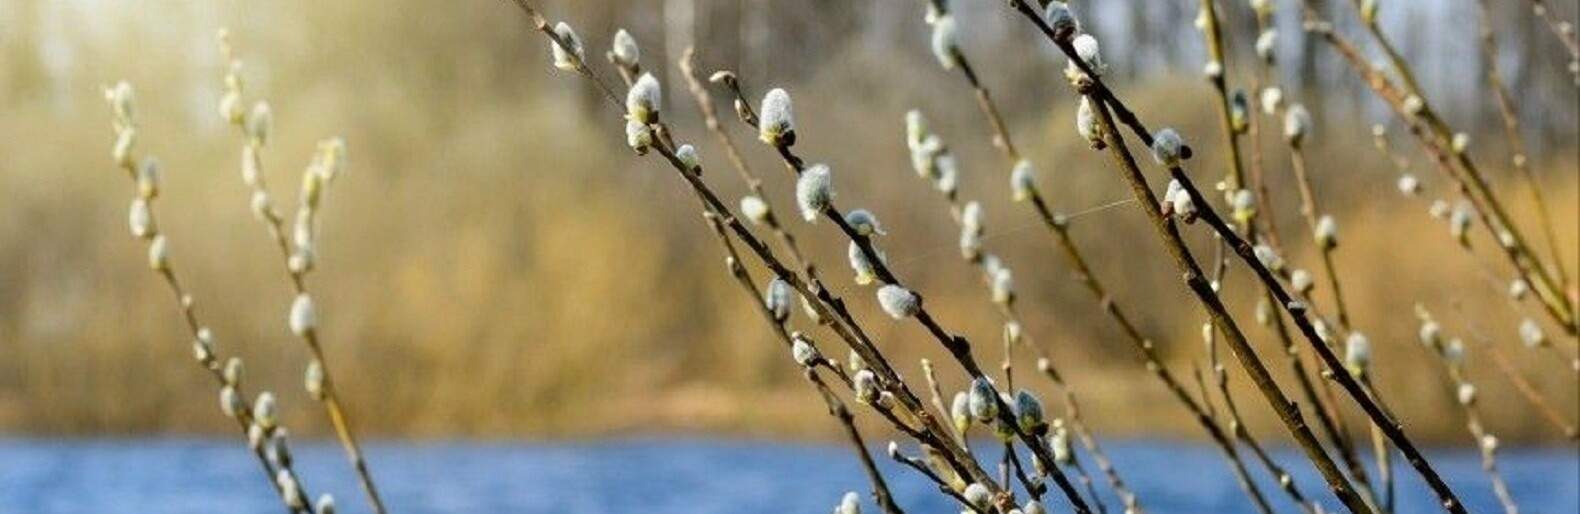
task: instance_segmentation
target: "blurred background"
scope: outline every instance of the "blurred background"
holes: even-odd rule
[[[131,186],[111,164],[109,118],[99,88],[124,78],[137,87],[142,148],[164,160],[167,186],[158,204],[173,258],[218,337],[220,352],[245,357],[251,389],[275,389],[296,434],[328,436],[327,424],[300,385],[306,353],[284,328],[291,295],[275,251],[249,213],[239,170],[240,141],[215,113],[224,66],[213,36],[227,26],[245,66],[248,95],[272,102],[277,129],[264,156],[278,196],[287,200],[318,139],[341,134],[348,140],[351,166],[326,199],[320,268],[313,276],[331,365],[360,432],[375,438],[568,438],[670,434],[822,439],[838,431],[727,275],[689,194],[670,171],[629,154],[617,114],[585,82],[552,69],[545,43],[506,2],[219,2],[75,0],[0,1],[0,403],[0,432],[19,436],[230,435],[209,380],[194,367],[177,312],[125,227]],[[942,199],[909,168],[902,115],[921,108],[962,159],[963,196],[984,201],[990,247],[1015,268],[1030,331],[1060,361],[1098,433],[1114,437],[1196,438],[1200,432],[1153,381],[1082,289],[1030,211],[1009,202],[1009,181],[963,80],[934,62],[919,1],[579,0],[541,3],[545,13],[574,24],[594,55],[601,55],[616,28],[627,28],[642,43],[643,61],[666,85],[666,118],[698,146],[720,189],[733,199],[743,191],[700,122],[673,63],[687,45],[696,45],[703,73],[732,68],[754,96],[776,85],[795,95],[802,154],[834,166],[842,207],[874,210],[891,234],[882,241],[897,272],[923,292],[947,325],[981,342],[997,338],[997,320],[975,275],[958,257],[957,234]],[[1537,306],[1516,312],[1503,294],[1512,275],[1481,228],[1472,232],[1476,258],[1460,251],[1426,204],[1449,193],[1439,174],[1331,49],[1303,38],[1294,2],[1278,2],[1280,78],[1318,120],[1311,158],[1319,194],[1342,228],[1339,261],[1357,326],[1375,341],[1376,379],[1413,436],[1444,444],[1465,444],[1463,425],[1445,374],[1415,339],[1414,303],[1431,306],[1450,332],[1469,337],[1473,362],[1488,345],[1500,348],[1572,420],[1580,395],[1565,361],[1519,346],[1516,325]],[[964,48],[1000,103],[1057,210],[1077,215],[1072,229],[1116,295],[1182,374],[1201,362],[1200,311],[1182,289],[1135,205],[1108,162],[1078,140],[1062,58],[1001,2],[956,2]],[[1177,127],[1198,149],[1197,176],[1217,177],[1224,164],[1211,88],[1199,75],[1205,59],[1192,1],[1109,0],[1077,3],[1087,27],[1100,37],[1119,92],[1153,125]],[[1477,43],[1477,8],[1471,0],[1383,1],[1383,21],[1450,122],[1473,135],[1477,156],[1530,235],[1538,234],[1526,184],[1512,173]],[[1568,269],[1577,267],[1577,98],[1565,51],[1523,2],[1494,2],[1500,69],[1515,92],[1534,167],[1559,227],[1556,244]],[[915,358],[941,355],[919,327],[891,322],[847,276],[844,246],[829,225],[792,225],[877,339],[915,374]],[[1492,431],[1513,442],[1555,442],[1553,433],[1484,360],[1475,365]],[[1370,145],[1373,123],[1386,123],[1427,187],[1426,201],[1397,194],[1394,169]],[[1255,25],[1244,2],[1225,1],[1232,84],[1246,85]],[[1262,141],[1286,232],[1300,227],[1287,152],[1272,136]],[[726,119],[780,209],[790,209],[792,185],[767,149]],[[1250,319],[1252,286],[1238,268],[1226,285],[1232,307]],[[1248,422],[1270,440],[1284,434],[1262,402],[1246,400]],[[1325,1],[1340,30],[1365,43],[1348,1]],[[1306,238],[1288,236],[1300,266],[1317,262]],[[1211,252],[1205,229],[1191,229],[1200,253]],[[1268,331],[1252,328],[1254,341],[1274,352]],[[962,387],[961,375],[946,366],[945,387]],[[1573,0],[1553,7],[1573,21]]]

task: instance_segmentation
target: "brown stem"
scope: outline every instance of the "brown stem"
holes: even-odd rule
[[[855,426],[852,414],[834,394],[811,367],[805,371],[806,378],[816,385],[832,416],[839,420],[844,427],[851,444],[871,482],[876,502],[886,514],[903,514],[903,510],[896,504],[885,481],[876,466],[859,431]]]
[[[1341,502],[1355,514],[1369,514],[1373,511],[1356,493],[1313,435],[1295,404],[1285,396],[1208,283],[1202,270],[1190,253],[1174,224],[1162,214],[1159,204],[1123,140],[1116,131],[1112,116],[1100,97],[1093,95],[1089,99],[1096,108],[1099,126],[1121,174],[1128,181],[1137,200],[1143,207],[1188,286],[1207,311],[1248,374],[1325,479]],[[1191,192],[1193,200],[1204,214],[1213,214],[1210,206],[1181,172],[1173,177]],[[1220,234],[1227,241],[1244,242],[1225,225],[1222,230],[1229,234]]]
[[[1199,207],[1199,215],[1224,241],[1228,243],[1275,297],[1328,369],[1328,373],[1362,409],[1372,421],[1403,454],[1407,460],[1440,499],[1444,508],[1455,514],[1465,514],[1464,506],[1403,431],[1401,425],[1390,416],[1345,367],[1343,363],[1323,341],[1306,315],[1308,307],[1291,297],[1271,271],[1258,260],[1250,244],[1236,234],[1207,203],[1181,167],[1171,167],[1170,174]],[[1132,178],[1138,187],[1146,188],[1139,170],[1134,170]],[[1184,252],[1183,244],[1171,245],[1171,250]],[[1134,168],[1133,158],[1125,160]],[[1256,368],[1265,372],[1258,361]],[[1272,392],[1282,396],[1274,387]],[[1302,425],[1301,432],[1309,434]],[[1154,201],[1149,207],[1157,207]],[[1172,225],[1163,223],[1166,229]],[[1281,416],[1286,409],[1280,408]],[[1323,454],[1323,460],[1330,463]]]
[[[161,269],[156,270],[174,298],[189,336],[198,341],[204,328],[196,311],[196,302],[183,286],[175,272],[175,266],[167,262]],[[254,418],[251,404],[246,400],[247,396],[240,384],[228,384],[217,358],[211,355],[199,363],[215,381],[219,389],[229,386],[234,388],[238,396],[242,399],[234,417],[243,440],[247,440]],[[250,451],[259,463],[266,480],[280,497],[286,510],[293,513],[308,514],[307,509],[294,507],[284,496],[284,488],[275,480],[278,470],[266,455],[264,445],[249,445]],[[311,505],[304,485],[298,488],[296,500],[302,505]],[[150,223],[155,235],[160,235],[159,226],[150,206]],[[123,168],[133,180],[137,180],[137,171],[129,164]]]

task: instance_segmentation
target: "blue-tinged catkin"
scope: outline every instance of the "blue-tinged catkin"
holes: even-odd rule
[[[886,235],[875,215],[865,209],[856,209],[849,212],[845,215],[845,221],[849,225],[859,234],[866,237],[870,237],[876,235]]]
[[[972,381],[968,394],[969,402],[969,411],[974,420],[984,423],[991,423],[998,415],[998,395],[991,381],[985,377],[978,377]]]
[[[920,299],[916,294],[905,288],[894,284],[888,284],[878,290],[877,295],[880,305],[885,312],[894,319],[902,319],[914,316],[919,312],[921,303]]]
[[[782,279],[776,277],[768,286],[764,292],[764,305],[770,312],[776,322],[783,323],[788,319],[792,308],[793,294],[790,285]]]
[[[1184,143],[1178,132],[1170,128],[1164,128],[1153,135],[1152,151],[1154,158],[1158,163],[1168,167],[1178,167],[1182,158]]]

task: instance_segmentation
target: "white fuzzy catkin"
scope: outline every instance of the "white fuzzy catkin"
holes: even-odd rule
[[[1463,341],[1456,337],[1443,346],[1443,357],[1451,366],[1458,367],[1464,363],[1466,351]]]
[[[648,124],[657,123],[662,100],[662,87],[654,76],[650,73],[645,73],[635,81],[628,92],[626,100],[627,115],[630,120]]]
[[[305,293],[300,293],[294,300],[291,306],[288,318],[288,325],[292,333],[299,337],[304,337],[316,330],[317,322],[316,309],[312,297]]]
[[[1022,431],[1029,433],[1038,433],[1043,429],[1046,423],[1043,405],[1034,394],[1027,390],[1022,389],[1016,393],[1014,405],[1017,422]]]
[[[577,71],[582,63],[585,62],[585,54],[583,45],[579,37],[571,26],[564,22],[560,22],[553,28],[556,34],[565,45],[564,47],[557,43],[550,43],[555,67],[565,71]]]
[[[828,166],[821,164],[816,164],[803,171],[797,181],[796,188],[796,198],[804,220],[810,223],[815,222],[825,209],[830,206],[834,194],[832,188],[832,172]]]
[[[759,139],[765,143],[776,146],[793,144],[793,136],[795,128],[792,99],[785,90],[776,88],[768,92],[763,99],[760,110],[759,131]]]
[[[272,111],[268,103],[261,100],[255,103],[245,119],[244,126],[245,132],[248,137],[259,145],[266,144],[272,131]]]
[[[799,334],[796,334],[792,346],[792,356],[795,362],[800,365],[805,367],[809,367],[815,364],[820,358],[818,351],[803,337]]]
[[[698,173],[701,171],[700,164],[700,158],[694,146],[689,144],[682,144],[675,152],[676,159],[689,171],[693,173]]]
[[[1155,134],[1153,138],[1152,152],[1155,160],[1160,164],[1169,167],[1175,167],[1180,164],[1184,143],[1178,132],[1171,128],[1164,128]]]
[[[1076,127],[1079,135],[1094,147],[1100,146],[1103,142],[1102,136],[1099,131],[1097,118],[1094,107],[1088,97],[1083,96],[1079,105],[1076,118]]]
[[[1309,295],[1314,285],[1313,275],[1305,269],[1296,269],[1290,273],[1290,283],[1292,288],[1302,295]]]
[[[128,221],[130,232],[136,237],[142,239],[152,238],[156,233],[153,223],[153,214],[148,200],[139,197],[134,199],[131,204],[128,215]]]
[[[279,487],[281,495],[287,506],[293,509],[302,509],[306,507],[303,503],[299,482],[289,469],[281,469],[277,471],[276,482]]]
[[[1336,222],[1331,215],[1322,215],[1315,226],[1314,231],[1314,240],[1321,248],[1330,249],[1337,245],[1337,227]]]
[[[973,201],[968,203],[962,208],[960,221],[961,231],[959,245],[963,257],[971,261],[976,261],[980,256],[981,252],[983,231],[982,210],[979,203]]]
[[[1473,384],[1467,383],[1460,383],[1457,389],[1457,400],[1462,405],[1468,406],[1474,404],[1477,398],[1477,390]]]
[[[262,167],[261,156],[256,146],[250,145],[245,145],[242,149],[242,160],[241,169],[243,182],[250,187],[259,188],[262,172]]]
[[[901,286],[889,283],[878,290],[877,295],[881,308],[890,316],[895,319],[902,319],[917,315],[920,309],[920,299],[916,294]]]
[[[133,162],[133,155],[136,139],[136,129],[129,127],[119,130],[117,135],[115,144],[112,148],[112,159],[117,166],[124,168],[130,168]]]
[[[1530,290],[1529,284],[1524,279],[1516,278],[1511,281],[1509,286],[1508,293],[1511,299],[1517,300],[1522,300],[1526,297]]]
[[[952,15],[945,14],[936,19],[932,24],[933,29],[931,43],[932,50],[940,65],[947,70],[952,70],[958,66],[958,46],[957,39],[958,25]]]
[[[113,113],[118,119],[130,121],[134,118],[133,107],[135,100],[135,95],[132,87],[127,81],[119,81],[113,86],[109,88],[105,91],[105,96],[112,108]]]
[[[1425,102],[1420,96],[1412,94],[1403,101],[1402,107],[1407,114],[1412,117],[1416,117],[1423,113],[1425,109]]]
[[[875,215],[865,209],[856,209],[849,212],[845,215],[845,221],[857,234],[868,237],[876,235],[886,235]]]
[[[946,151],[937,156],[935,160],[936,172],[934,179],[934,186],[936,190],[947,195],[954,195],[958,188],[958,162],[953,154]]]
[[[1070,442],[1069,432],[1064,425],[1063,420],[1056,419],[1053,424],[1049,439],[1049,446],[1051,447],[1054,459],[1058,465],[1069,465],[1073,460],[1073,449]]]
[[[871,370],[859,370],[852,378],[853,386],[853,390],[856,400],[864,404],[871,405],[875,403],[879,397],[880,391],[876,376]]]
[[[973,508],[984,511],[990,507],[992,495],[988,488],[980,483],[971,483],[965,489],[962,496],[970,503]]]
[[[314,510],[314,514],[335,514],[336,510],[334,499],[331,494],[325,493],[320,496],[315,504]]]
[[[1253,247],[1253,252],[1258,261],[1265,267],[1272,271],[1278,271],[1284,269],[1284,262],[1281,256],[1271,247],[1265,244],[1259,244]]]
[[[159,161],[151,156],[142,160],[137,169],[136,179],[135,179],[139,197],[151,200],[158,196],[162,173]]]
[[[1549,342],[1545,333],[1539,324],[1534,319],[1528,318],[1524,318],[1519,326],[1518,330],[1521,341],[1528,347],[1533,348],[1546,346]]]
[[[155,271],[166,271],[168,268],[168,253],[166,240],[163,235],[157,235],[149,242],[148,253],[148,263],[151,269]]]
[[[214,357],[213,351],[214,343],[214,337],[212,331],[207,327],[201,327],[197,332],[193,345],[193,351],[194,357],[198,362],[206,364],[210,362]]]
[[[635,38],[625,29],[621,28],[616,33],[613,38],[611,54],[615,63],[625,67],[632,67],[637,65],[640,60],[640,48]]]
[[[1206,78],[1214,81],[1222,79],[1224,71],[1222,63],[1216,60],[1213,60],[1206,63],[1203,67],[1203,73]]]
[[[783,323],[788,319],[791,312],[793,297],[791,286],[783,279],[775,278],[768,286],[764,292],[764,305],[772,315],[776,322]]]
[[[1418,330],[1418,340],[1425,346],[1432,348],[1436,348],[1441,342],[1441,332],[1442,334],[1441,324],[1429,319],[1422,322]]]
[[[1094,75],[1101,76],[1106,72],[1106,66],[1101,56],[1100,47],[1097,39],[1090,34],[1080,34],[1073,39],[1071,43],[1078,58],[1087,65]],[[1070,67],[1072,76],[1084,75],[1072,60]]]
[[[996,303],[1009,305],[1014,299],[1014,284],[1012,272],[1007,268],[1000,267],[991,274],[992,281],[991,286],[991,299]]]
[[[867,285],[872,283],[877,279],[876,266],[868,259],[866,254],[855,241],[851,241],[848,246],[848,259],[851,267],[855,275],[854,278],[855,283],[859,285]],[[884,260],[884,256],[880,250],[878,255],[880,260]]]
[[[304,372],[304,388],[313,399],[321,401],[325,399],[326,395],[325,384],[325,373],[322,362],[314,358],[308,365]]]
[[[742,197],[739,203],[742,214],[750,221],[755,224],[762,224],[767,222],[771,211],[767,203],[760,198],[754,195],[747,195]]]
[[[1283,93],[1281,89],[1276,87],[1269,87],[1262,90],[1260,97],[1260,101],[1263,112],[1268,115],[1276,115],[1282,107],[1283,103]]]
[[[1462,245],[1469,245],[1469,229],[1473,220],[1474,207],[1467,201],[1462,200],[1455,205],[1449,216],[1450,232],[1453,237]]]
[[[1464,154],[1468,149],[1471,139],[1468,134],[1462,132],[1454,134],[1451,140],[1451,149],[1456,154]]]
[[[1277,35],[1277,30],[1274,28],[1268,28],[1260,33],[1257,38],[1255,44],[1255,52],[1264,62],[1271,63],[1275,61],[1278,40]]]
[[[234,418],[244,409],[243,401],[240,396],[237,390],[232,386],[227,385],[221,388],[220,395],[220,406],[222,411],[227,417]]]
[[[1418,179],[1412,174],[1406,173],[1400,175],[1397,182],[1397,187],[1401,194],[1408,196],[1415,196],[1421,191],[1421,185]]]
[[[1352,332],[1346,340],[1345,349],[1345,361],[1352,374],[1365,375],[1371,365],[1372,351],[1369,339],[1363,334],[1359,332]]]
[[[1022,509],[1022,514],[1047,514],[1046,510],[1037,500],[1029,500]]]
[[[1251,113],[1250,100],[1244,89],[1235,89],[1230,98],[1230,115],[1231,127],[1236,134],[1242,134],[1248,131]]]
[[[1245,223],[1252,219],[1256,213],[1256,200],[1253,192],[1248,189],[1238,189],[1230,196],[1230,202],[1232,209],[1232,215],[1238,222]]]
[[[1021,160],[1016,163],[1011,173],[1012,199],[1017,202],[1029,200],[1036,190],[1035,179],[1035,170],[1029,161],[1025,160]]]
[[[1285,137],[1292,145],[1299,146],[1305,141],[1311,130],[1313,125],[1311,114],[1302,104],[1297,103],[1290,106],[1285,114],[1283,128]]]
[[[225,384],[229,386],[236,386],[240,384],[244,373],[244,369],[243,361],[238,357],[230,357],[222,368],[221,377]]]
[[[930,136],[925,115],[919,110],[913,109],[908,111],[905,118],[907,132],[907,146],[914,153],[923,143],[926,138]]]
[[[860,496],[854,492],[846,492],[843,496],[839,505],[834,514],[861,514],[860,503]]]
[[[1171,180],[1167,188],[1163,200],[1172,214],[1180,218],[1188,223],[1194,220],[1197,213],[1196,205],[1190,195],[1178,180]]]
[[[278,424],[276,399],[272,392],[265,391],[259,394],[253,405],[253,415],[255,423],[266,430],[273,430]]]
[[[1044,16],[1045,20],[1053,31],[1056,39],[1061,42],[1067,42],[1080,32],[1081,28],[1078,20],[1066,4],[1061,1],[1048,2]]]
[[[958,433],[964,434],[970,427],[973,421],[973,417],[970,410],[970,398],[967,392],[962,391],[955,394],[952,400],[951,407],[951,416],[954,426]]]
[[[626,125],[626,132],[628,145],[634,150],[640,154],[645,154],[654,142],[654,136],[653,131],[650,125],[634,120],[629,120]]]

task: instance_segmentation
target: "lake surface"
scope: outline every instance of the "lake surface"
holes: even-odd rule
[[[377,479],[393,512],[416,514],[487,513],[618,514],[827,514],[846,490],[864,491],[865,479],[848,449],[837,445],[694,439],[634,439],[585,443],[372,443],[367,450]],[[0,514],[114,513],[278,513],[283,511],[250,454],[230,439],[74,440],[0,439]],[[1219,455],[1209,447],[1177,443],[1132,441],[1108,443],[1108,451],[1149,512],[1156,514],[1252,513]],[[1574,447],[1505,449],[1500,462],[1524,513],[1567,514],[1580,513],[1580,455]],[[365,512],[360,495],[337,446],[327,442],[297,442],[297,465],[312,493],[335,493],[343,512]],[[1474,450],[1455,449],[1431,451],[1431,458],[1475,513],[1501,513]],[[922,479],[882,459],[900,504],[909,514],[959,512]],[[1403,468],[1399,513],[1439,513],[1423,484]],[[1334,505],[1311,470],[1297,454],[1284,449],[1276,455],[1296,474],[1307,493]],[[1283,513],[1296,510],[1270,483],[1264,482],[1270,502]],[[1063,503],[1055,502],[1055,512],[1067,512]]]

